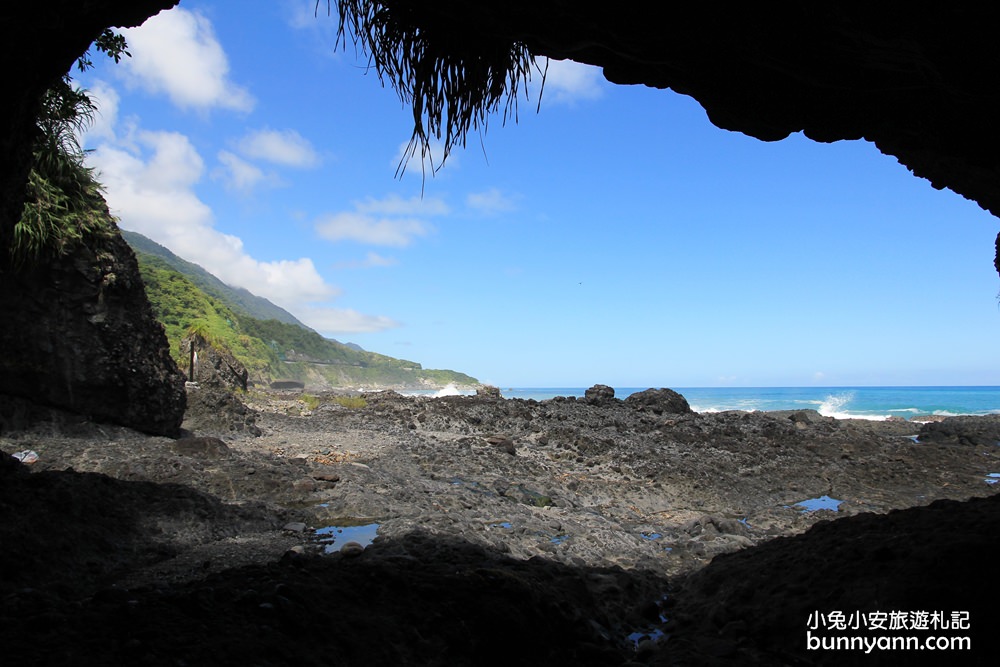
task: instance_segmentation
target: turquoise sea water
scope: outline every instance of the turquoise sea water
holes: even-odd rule
[[[979,415],[1000,413],[1000,386],[948,387],[922,387],[818,387],[696,388],[670,387],[685,396],[692,408],[697,412],[809,409],[814,409],[825,415],[842,418],[884,419],[891,416],[909,418],[919,415]],[[503,397],[542,400],[560,396],[582,397],[587,388],[502,388]],[[646,388],[616,388],[616,398],[622,398]]]

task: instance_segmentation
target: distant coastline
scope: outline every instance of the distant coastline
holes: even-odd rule
[[[893,417],[907,419],[929,415],[943,417],[965,415],[1000,414],[1000,386],[794,387],[671,387],[686,397],[696,412],[718,412],[730,410],[759,411],[813,409],[828,417],[883,420]],[[546,400],[557,396],[583,397],[587,387],[546,387],[520,388],[500,387],[504,398]],[[621,399],[649,387],[616,387],[615,397]]]

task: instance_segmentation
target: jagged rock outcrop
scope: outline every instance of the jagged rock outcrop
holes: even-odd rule
[[[181,342],[181,351],[186,356],[193,352],[193,369],[187,369],[190,375],[189,380],[206,386],[221,387],[246,391],[248,384],[249,373],[245,366],[229,352],[213,346],[200,335],[196,334],[185,338]]]
[[[107,238],[96,238],[80,245],[63,257],[41,260],[16,272],[6,272],[0,285],[0,312],[4,313],[0,336],[0,392],[79,413],[100,421],[111,421],[153,434],[177,436],[185,409],[184,378],[171,358],[165,334],[152,314],[132,251],[116,232]]]
[[[217,385],[203,387],[192,385],[187,390],[187,408],[182,426],[185,430],[202,436],[229,437],[236,434],[259,436],[262,431],[256,426],[257,414],[243,403],[228,389]]]
[[[963,445],[989,448],[1000,445],[1000,415],[987,415],[982,417],[960,416],[948,418],[938,422],[925,423],[921,428],[918,439],[921,443],[930,442],[934,443]]]

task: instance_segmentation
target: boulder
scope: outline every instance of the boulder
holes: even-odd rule
[[[988,415],[984,416],[964,416],[952,417],[940,422],[933,422],[925,423],[921,428],[918,438],[920,442],[930,442],[944,444],[954,444],[987,447],[994,447],[1000,444],[1000,415]]]
[[[641,411],[650,411],[657,415],[665,413],[670,414],[685,414],[693,412],[684,396],[673,390],[667,388],[651,389],[632,394],[624,400],[626,406]]]
[[[303,382],[295,380],[275,380],[270,383],[269,388],[277,390],[304,390],[305,386]]]
[[[596,384],[585,391],[584,401],[589,404],[594,405],[607,405],[612,403],[615,399],[615,390],[609,386],[600,384]]]
[[[489,385],[484,385],[476,388],[476,396],[479,398],[494,399],[498,399],[502,398],[501,390],[497,387]]]
[[[149,304],[134,253],[115,229],[113,234],[89,239],[62,256],[40,259],[20,269],[4,271],[0,287],[0,312],[5,313],[0,329],[0,393],[20,397],[42,405],[56,407],[100,421],[113,422],[155,435],[178,436],[185,407],[184,377],[170,355],[167,339]]]
[[[256,426],[257,413],[248,407],[227,389],[219,387],[202,387],[191,384],[188,388],[187,407],[182,426],[185,430],[198,435],[210,435],[221,437],[238,435],[260,436],[262,431]]]

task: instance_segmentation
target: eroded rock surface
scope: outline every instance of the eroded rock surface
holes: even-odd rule
[[[219,434],[197,430],[179,442],[67,417],[0,436],[0,451],[36,451],[39,461],[28,467],[8,458],[0,471],[0,542],[17,548],[0,550],[0,638],[7,658],[59,665],[69,651],[80,665],[141,660],[147,664],[314,664],[336,655],[337,664],[560,664],[569,659],[579,664],[850,664],[844,653],[804,654],[802,646],[808,611],[835,607],[973,610],[977,646],[999,619],[988,591],[975,586],[996,553],[1000,507],[991,484],[1000,474],[1000,447],[973,440],[991,418],[954,419],[946,441],[917,442],[918,423],[835,420],[810,411],[710,414],[657,412],[619,400],[597,405],[581,400],[524,401],[479,397],[413,398],[386,391],[343,406],[331,395],[309,405],[293,392],[229,397],[250,404],[259,435],[231,428]],[[371,545],[347,533],[362,524],[378,530]],[[992,664],[989,650],[969,653],[969,664]],[[836,501],[812,511],[800,503],[819,497]]]

